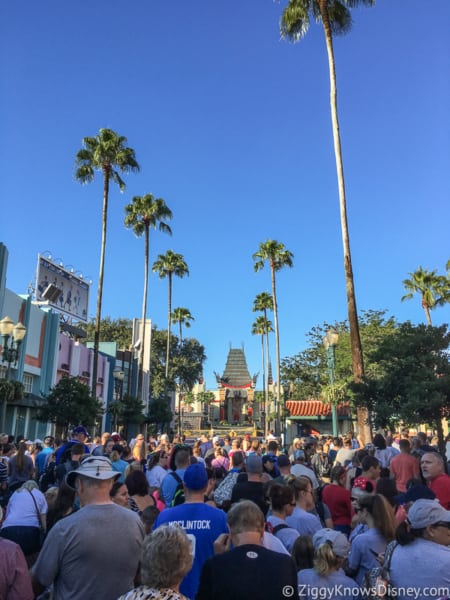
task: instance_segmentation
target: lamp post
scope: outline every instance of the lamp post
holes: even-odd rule
[[[20,355],[20,348],[27,331],[24,325],[20,321],[16,324],[7,316],[0,321],[0,333],[3,338],[2,353],[2,361],[7,363],[5,379],[9,379],[11,367],[15,368]],[[2,420],[0,430],[4,431],[6,428],[6,419],[8,396],[8,392],[6,389],[3,401]]]
[[[115,402],[122,402],[123,387],[123,383],[125,375],[124,371],[118,367],[115,367],[113,371],[114,383],[114,398]],[[117,404],[114,413],[114,422],[115,420],[114,427],[115,431],[118,431],[117,426],[118,428],[117,417]]]
[[[323,343],[326,351],[328,369],[329,373],[330,385],[334,386],[335,362],[335,349],[338,343],[339,335],[334,327],[330,327],[323,339]],[[333,435],[335,438],[338,434],[338,416],[336,403],[332,401],[331,405],[332,413],[332,423]]]

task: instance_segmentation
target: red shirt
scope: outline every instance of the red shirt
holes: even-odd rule
[[[428,485],[430,489],[434,492],[439,502],[446,510],[450,510],[450,476],[443,473],[434,478]]]
[[[350,525],[352,516],[351,497],[350,491],[340,485],[330,484],[324,487],[322,493],[322,500],[329,508],[334,525]]]
[[[406,484],[410,479],[415,478],[415,479],[420,477],[419,460],[410,454],[402,453],[393,457],[390,463],[390,472],[395,478],[397,490],[402,493],[407,491]]]

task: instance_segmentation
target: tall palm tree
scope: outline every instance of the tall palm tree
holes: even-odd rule
[[[154,197],[151,193],[143,196],[134,196],[131,203],[125,206],[125,226],[132,229],[134,233],[138,238],[144,234],[144,286],[142,310],[142,329],[141,333],[142,341],[139,352],[138,398],[142,399],[143,367],[145,336],[147,306],[148,284],[149,254],[149,238],[150,228],[157,229],[162,232],[172,234],[171,228],[165,221],[171,220],[173,215],[163,199]]]
[[[422,307],[425,313],[427,323],[430,327],[432,324],[430,311],[437,306],[442,304],[446,294],[445,285],[446,278],[438,275],[436,270],[430,271],[419,266],[417,270],[409,274],[411,278],[403,280],[403,285],[407,293],[400,299],[403,301],[408,299],[412,299],[415,294],[420,294]]]
[[[273,311],[273,299],[272,295],[268,292],[262,292],[257,294],[254,300],[253,305],[253,312],[262,311],[264,316],[267,322],[267,310]],[[266,331],[266,372],[268,376],[269,370],[270,353],[269,346],[269,332],[273,331],[272,327],[271,329]],[[269,405],[269,378],[267,375],[266,383],[266,387],[263,386],[265,398],[265,408],[266,412]]]
[[[75,178],[83,184],[92,182],[96,171],[101,171],[103,178],[102,236],[97,299],[96,322],[94,336],[94,349],[92,383],[92,395],[96,397],[98,361],[103,286],[105,253],[106,249],[107,221],[110,181],[117,184],[122,193],[126,186],[119,173],[139,172],[139,165],[136,159],[134,150],[126,146],[127,138],[119,135],[110,129],[100,129],[98,135],[94,137],[86,137],[82,139],[83,148],[78,151],[75,157],[75,163],[76,167]]]
[[[190,322],[195,320],[188,308],[178,307],[173,310],[171,317],[173,323],[179,323],[180,339],[180,344],[181,346],[183,341],[182,334],[182,328],[183,324],[186,328],[190,328],[191,324]]]
[[[261,335],[262,368],[263,391],[264,397],[263,409],[265,414],[267,415],[268,399],[268,394],[266,397],[266,371],[265,360],[264,339],[268,337],[269,332],[273,332],[272,322],[264,316],[257,317],[252,325],[252,329],[251,333],[254,335]],[[265,430],[265,421],[263,425]],[[269,295],[270,299],[272,297]]]
[[[351,256],[347,215],[346,198],[343,163],[337,105],[337,89],[335,63],[333,44],[333,35],[342,35],[350,31],[352,23],[351,14],[347,7],[355,7],[361,5],[373,6],[376,0],[288,0],[288,4],[282,15],[280,25],[281,35],[293,41],[298,41],[306,35],[310,24],[310,15],[323,26],[328,59],[330,86],[330,104],[339,196],[341,225],[343,245],[348,317],[349,320],[353,375],[355,382],[361,382],[364,376],[364,365],[357,311]],[[363,409],[358,409],[358,416],[359,431],[365,441],[371,441],[371,432],[368,423],[368,412]]]
[[[275,394],[278,419],[277,427],[280,432],[280,362],[279,333],[278,314],[276,290],[276,273],[286,266],[292,268],[293,266],[293,254],[285,248],[284,244],[277,241],[268,239],[265,243],[260,243],[259,250],[253,254],[254,266],[255,272],[263,269],[266,261],[269,263],[271,272],[272,290],[275,335],[276,355],[277,385]]]
[[[167,385],[169,366],[170,338],[172,311],[172,280],[174,275],[181,278],[189,274],[188,267],[182,255],[174,252],[172,250],[168,250],[165,255],[158,255],[158,259],[154,263],[152,268],[153,272],[157,272],[161,279],[168,277],[168,318],[167,339],[166,354],[165,377],[165,385]]]

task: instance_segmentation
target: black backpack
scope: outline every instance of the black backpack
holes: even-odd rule
[[[173,471],[168,474],[173,476],[178,483],[173,496],[171,503],[171,507],[177,506],[184,503],[185,501],[184,485],[182,480],[176,472]]]

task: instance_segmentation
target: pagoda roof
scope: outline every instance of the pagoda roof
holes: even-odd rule
[[[253,381],[248,369],[245,354],[243,349],[230,349],[228,355],[224,373],[220,379],[220,382],[223,387],[234,388],[245,388],[253,386]]]

